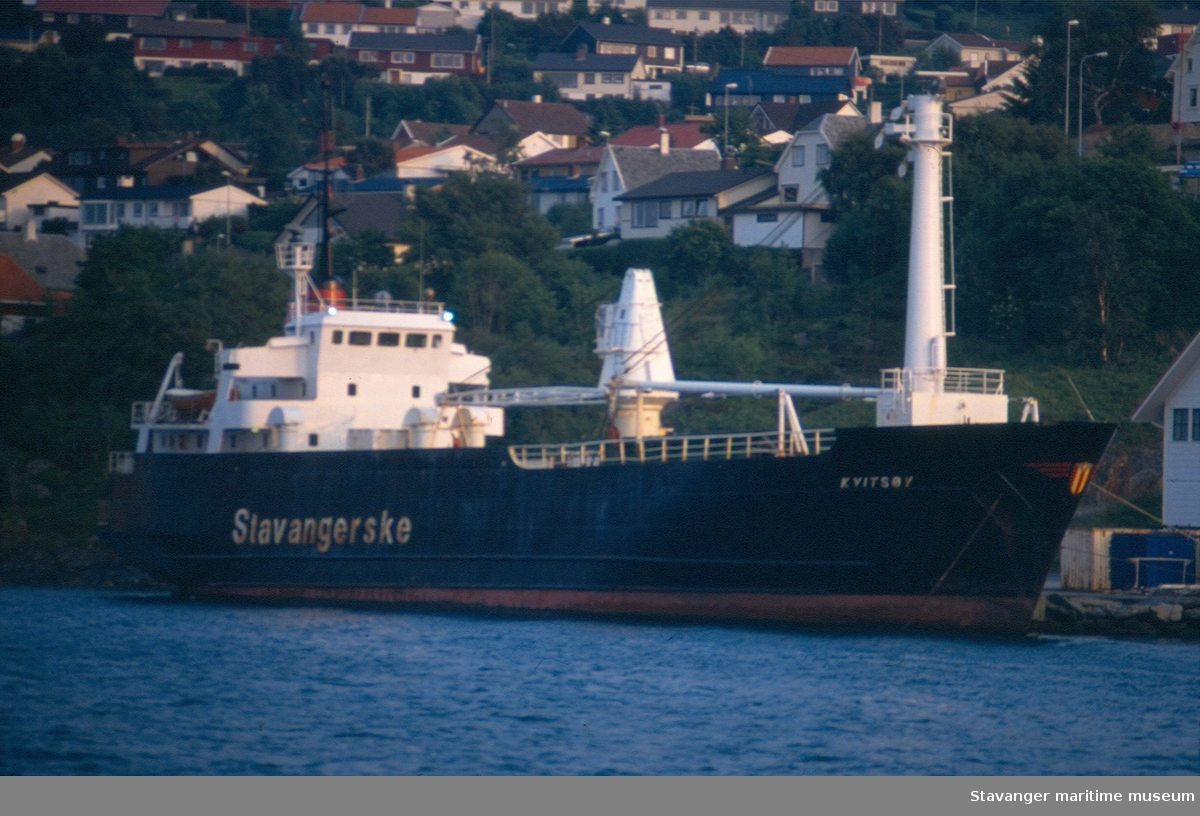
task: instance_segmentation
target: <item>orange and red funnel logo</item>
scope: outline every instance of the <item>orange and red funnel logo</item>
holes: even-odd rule
[[[1085,488],[1094,470],[1094,463],[1046,462],[1037,462],[1033,463],[1026,463],[1027,467],[1033,468],[1049,478],[1069,479],[1069,490],[1072,495],[1080,495]]]

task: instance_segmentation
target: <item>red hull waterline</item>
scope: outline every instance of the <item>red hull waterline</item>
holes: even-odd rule
[[[604,615],[628,615],[829,625],[940,628],[1020,634],[1029,630],[1037,599],[1014,597],[920,596],[902,595],[804,595],[757,593],[677,593],[646,591],[604,591],[528,589],[272,586],[210,586],[194,591],[199,597],[287,601],[308,601],[406,605],[451,608],[562,611]]]

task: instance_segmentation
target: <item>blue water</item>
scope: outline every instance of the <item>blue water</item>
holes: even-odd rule
[[[98,591],[0,588],[0,774],[1192,774],[1200,772],[1200,643],[1052,636],[1004,641],[907,635],[844,635],[737,627],[340,609],[230,606]]]

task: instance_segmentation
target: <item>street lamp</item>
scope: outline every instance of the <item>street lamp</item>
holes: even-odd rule
[[[1067,21],[1066,58],[1066,71],[1064,109],[1064,139],[1069,139],[1069,116],[1070,106],[1069,102],[1070,82],[1070,63],[1071,31],[1072,27],[1079,25],[1079,21],[1075,19]]]
[[[729,91],[737,87],[737,83],[728,83],[724,85],[725,95],[725,118],[724,147],[723,158],[728,157],[729,149]]]
[[[1083,94],[1084,64],[1087,59],[1095,57],[1103,58],[1108,56],[1107,51],[1103,51],[1087,55],[1081,59],[1080,70],[1080,81],[1078,111],[1078,155],[1081,159],[1084,154],[1083,131]]]

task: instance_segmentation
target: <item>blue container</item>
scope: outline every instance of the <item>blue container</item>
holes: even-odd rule
[[[1146,562],[1142,568],[1142,586],[1157,586],[1163,584],[1191,583],[1195,581],[1195,556],[1196,546],[1192,539],[1176,533],[1161,532],[1148,534],[1146,545],[1146,556],[1151,557],[1193,559],[1184,570],[1181,562]]]
[[[1146,556],[1147,538],[1146,533],[1113,533],[1110,538],[1109,550],[1110,562],[1110,576],[1111,588],[1115,590],[1133,588],[1135,580],[1135,567],[1130,558]]]

